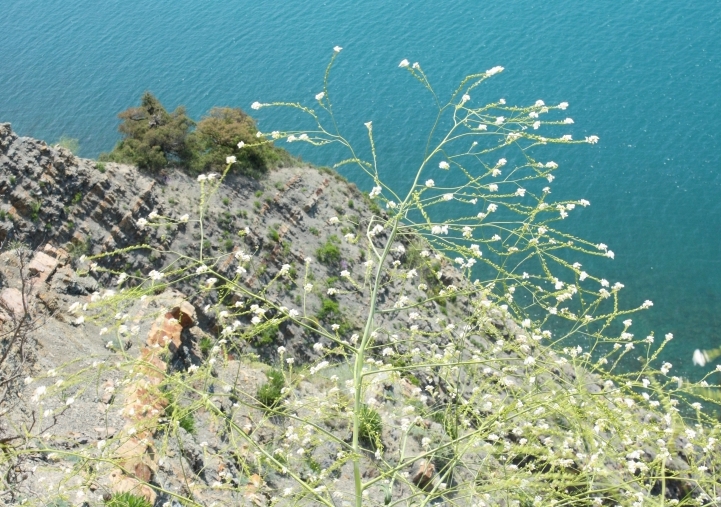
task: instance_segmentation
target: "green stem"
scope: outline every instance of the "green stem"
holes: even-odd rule
[[[354,390],[355,388],[353,423],[353,441],[352,445],[354,473],[355,495],[355,501],[356,507],[362,507],[362,495],[363,489],[360,465],[361,452],[359,444],[360,420],[360,415],[362,407],[362,392],[363,368],[365,352],[370,342],[376,308],[378,289],[379,291],[384,261],[389,253],[397,231],[399,218],[396,217],[387,243],[379,259],[372,291],[370,298],[370,307],[362,339],[355,358],[354,373]]]

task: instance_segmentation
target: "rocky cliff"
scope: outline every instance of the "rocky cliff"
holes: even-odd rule
[[[99,505],[116,492],[131,491],[158,505],[240,505],[318,505],[313,496],[328,493],[329,501],[342,506],[353,497],[352,467],[347,458],[350,363],[342,349],[299,322],[284,320],[277,326],[256,326],[252,292],[273,303],[261,316],[271,323],[281,307],[300,309],[347,342],[362,328],[367,310],[368,245],[362,242],[374,213],[371,201],[337,175],[306,166],[279,168],[260,181],[230,174],[206,202],[197,178],[178,171],[150,175],[130,166],[81,159],[64,149],[15,135],[8,124],[0,124],[0,278],[0,316],[5,336],[24,335],[22,349],[3,345],[12,357],[2,365],[4,395],[0,402],[0,447],[7,450],[1,462],[5,504]],[[618,428],[635,428],[639,421],[654,425],[676,451],[668,459],[663,493],[672,500],[701,491],[686,471],[705,462],[700,445],[672,429],[675,425],[615,394],[615,388],[542,344],[482,296],[465,297],[470,284],[416,235],[400,235],[393,246],[378,300],[385,309],[398,300],[424,301],[428,287],[443,295],[410,311],[378,313],[376,343],[367,360],[377,371],[364,394],[378,418],[379,433],[364,457],[365,481],[413,456],[426,456],[398,469],[398,480],[368,489],[367,504],[384,505],[389,497],[423,498],[432,492],[440,505],[466,501],[460,484],[481,484],[489,491],[477,505],[517,505],[508,500],[509,474],[521,469],[527,482],[563,494],[551,477],[576,476],[601,485],[582,498],[589,502],[619,480],[635,495],[643,489],[628,478],[637,473],[588,450],[589,443],[573,436],[573,424],[596,426],[595,432],[608,448],[649,470],[661,452],[652,431],[616,435]],[[202,276],[190,276],[136,298],[116,298],[122,292],[144,287],[149,273],[194,266],[201,254],[207,264],[245,289],[233,295],[210,289]],[[282,391],[283,416],[270,414],[258,401],[259,388],[272,382],[271,367],[286,368],[286,383]],[[450,441],[464,431],[482,438],[472,447],[450,449]],[[223,308],[247,310],[230,326]],[[619,418],[617,428],[598,422],[603,413]],[[449,451],[423,455],[430,441]],[[423,367],[420,357],[432,358],[448,366]],[[394,275],[402,263],[418,277]],[[106,300],[106,312],[81,310]],[[318,489],[309,492],[298,488],[298,478]],[[460,452],[465,464],[448,474]],[[548,415],[524,407],[552,407]],[[661,494],[661,487],[647,481],[649,491]],[[375,236],[382,241],[388,232],[380,229]],[[408,373],[386,372],[392,366]]]

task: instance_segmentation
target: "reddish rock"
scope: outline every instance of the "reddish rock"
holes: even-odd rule
[[[430,462],[422,460],[417,463],[417,465],[412,477],[412,482],[419,488],[425,490],[432,489],[433,485],[433,480],[435,473],[435,466]]]
[[[17,316],[21,315],[24,310],[22,294],[17,288],[4,288],[0,294],[0,301],[5,308]]]
[[[182,301],[179,305],[171,309],[170,313],[181,325],[184,328],[192,327],[196,321],[196,311],[193,305],[186,301]]]
[[[36,283],[44,283],[57,267],[58,263],[56,259],[45,253],[41,252],[37,252],[28,266],[28,270],[31,276],[37,277]]]

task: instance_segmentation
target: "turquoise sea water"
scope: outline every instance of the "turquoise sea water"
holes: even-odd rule
[[[382,171],[400,186],[418,160],[420,143],[432,111],[426,93],[396,66],[404,58],[420,62],[441,94],[452,89],[465,74],[501,65],[507,69],[474,93],[474,101],[505,99],[510,103],[526,104],[541,98],[550,104],[568,100],[574,138],[596,133],[602,142],[559,150],[553,157],[561,164],[553,195],[587,198],[593,206],[573,214],[563,225],[591,240],[608,243],[617,259],[594,265],[595,271],[612,281],[622,281],[629,306],[653,299],[654,309],[634,317],[633,331],[642,337],[651,328],[660,336],[671,331],[676,337],[664,356],[680,368],[689,371],[691,350],[721,345],[721,144],[719,122],[721,115],[721,1],[638,0],[582,2],[567,0],[484,2],[471,0],[398,2],[385,0],[306,2],[274,2],[159,0],[151,1],[29,0],[3,3],[0,9],[0,121],[10,121],[19,133],[55,141],[63,134],[80,140],[80,155],[94,157],[117,142],[117,113],[136,103],[143,90],[151,90],[170,108],[183,103],[196,119],[216,104],[248,108],[253,101],[300,100],[310,104],[321,87],[324,68],[335,44],[344,47],[331,81],[337,113],[348,136],[364,142],[363,122],[373,119]],[[333,164],[338,153],[321,150],[302,154],[318,164]],[[261,110],[258,115],[262,129],[271,129],[278,119]]]

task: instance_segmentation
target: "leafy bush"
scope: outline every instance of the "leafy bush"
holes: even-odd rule
[[[329,265],[339,265],[341,258],[341,252],[338,244],[340,241],[335,235],[331,235],[327,240],[316,252],[316,256],[321,263]]]
[[[192,156],[190,163],[190,169],[201,172],[213,170],[220,171],[226,166],[226,157],[235,156],[237,160],[232,169],[248,175],[257,176],[266,172],[272,167],[284,160],[289,160],[287,153],[269,144],[258,144],[257,129],[254,120],[239,108],[215,107],[197,124],[197,128],[188,136],[188,143]],[[238,148],[239,141],[246,145],[242,148]]]
[[[381,444],[382,420],[380,414],[375,410],[363,404],[360,411],[359,418],[359,439],[375,448],[379,448]]]
[[[148,91],[142,95],[140,106],[131,108],[118,115],[122,122],[118,129],[123,137],[110,153],[101,154],[98,160],[134,164],[141,168],[156,171],[169,165],[184,165],[190,157],[187,145],[187,138],[194,121],[187,116],[184,106],[180,106],[169,114],[158,99]]]
[[[143,497],[127,492],[122,493],[114,493],[109,500],[104,504],[108,507],[152,507],[152,504]]]
[[[276,369],[272,369],[265,374],[268,378],[268,382],[261,385],[258,389],[256,397],[259,403],[264,407],[271,409],[276,408],[282,397],[282,390],[285,385],[285,379],[282,371]]]

